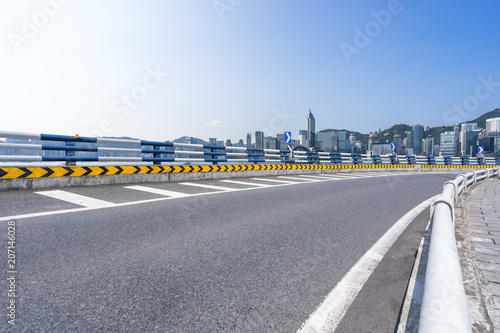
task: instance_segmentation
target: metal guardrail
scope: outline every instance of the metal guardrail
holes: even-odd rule
[[[331,152],[268,149],[169,142],[150,141],[146,140],[72,136],[64,135],[26,133],[22,132],[0,131],[0,138],[6,138],[13,142],[17,139],[29,139],[30,143],[0,142],[0,150],[8,150],[9,154],[0,155],[0,162],[64,162],[69,165],[73,165],[79,162],[127,162],[156,164],[169,163],[195,163],[215,165],[221,163],[295,163],[318,164],[353,165],[500,165],[500,158],[434,157],[397,155],[384,155],[358,154]]]
[[[455,180],[446,182],[441,195],[435,199],[431,206],[431,214],[432,230],[425,279],[424,291],[420,314],[419,333],[472,332],[471,324],[463,282],[455,236],[455,222],[454,209],[459,196],[466,188],[480,180],[488,179],[495,176],[499,176],[500,168],[496,167],[492,169],[481,170],[458,175]]]

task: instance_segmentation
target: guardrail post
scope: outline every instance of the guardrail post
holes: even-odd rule
[[[214,159],[218,159],[218,156],[216,155],[211,155],[211,158]],[[210,150],[212,153],[216,152],[216,149],[214,148],[210,148]],[[217,165],[219,163],[215,161],[212,162],[213,165]]]
[[[161,153],[154,153],[153,156],[153,158],[161,158]],[[159,146],[153,146],[153,149],[155,150],[159,150],[162,148]],[[154,166],[155,165],[158,165],[162,163],[159,161],[153,161]]]
[[[76,152],[74,151],[66,150],[65,152],[65,156],[68,157],[74,157],[76,156]],[[74,161],[68,161],[68,160],[64,163],[68,166],[76,166],[76,162]],[[65,142],[67,146],[75,147],[75,142],[67,141]]]

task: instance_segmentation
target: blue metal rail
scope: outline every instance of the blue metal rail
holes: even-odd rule
[[[50,134],[40,134],[6,131],[0,131],[0,138],[37,140],[37,143],[26,143],[0,142],[0,148],[11,153],[6,155],[0,155],[0,162],[65,162],[70,165],[79,162],[126,162],[159,164],[164,163],[207,163],[211,164],[226,163],[305,163],[309,164],[360,165],[364,164],[379,165],[500,165],[500,158],[464,157],[448,157],[392,155],[372,155],[314,151],[316,150],[300,151],[208,145],[129,139],[73,136]],[[43,151],[62,151],[64,155],[56,156],[43,153]],[[19,153],[19,150],[31,150],[38,151],[36,156],[23,153]],[[94,153],[91,157],[84,154]],[[113,154],[118,156],[109,156]]]

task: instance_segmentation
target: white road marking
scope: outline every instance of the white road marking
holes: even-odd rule
[[[281,183],[292,184],[299,184],[299,182],[295,182],[282,180],[271,179],[263,178],[251,178],[254,180],[264,181],[273,182]]]
[[[45,191],[35,192],[35,193],[56,199],[83,206],[89,208],[96,208],[111,207],[116,205],[113,203],[85,196],[69,192],[60,190],[52,190],[50,191]]]
[[[315,177],[320,177],[324,179],[347,179],[358,178],[357,176],[347,175],[341,175],[319,174]]]
[[[162,195],[172,197],[183,197],[190,196],[189,194],[178,192],[170,191],[162,189],[155,188],[142,186],[127,186],[123,188],[129,189],[142,191],[150,193]]]
[[[288,179],[295,180],[299,180],[305,182],[303,183],[308,182],[317,182],[321,180],[318,180],[308,179],[295,177],[285,176],[278,176],[278,178]]]
[[[42,212],[7,216],[0,217],[0,221],[7,221],[15,219],[20,219],[38,217],[56,215],[73,213],[82,212],[111,207],[121,207],[141,204],[157,202],[175,199],[177,197],[161,197],[163,198],[158,198],[113,204],[109,202],[110,206],[103,206],[99,205],[97,206],[77,208]],[[213,189],[221,190],[217,192],[211,192],[191,194],[190,196],[197,196],[219,194],[234,191],[245,191],[258,189],[262,189],[264,187],[255,187],[236,189],[225,187],[203,184],[191,183],[185,182],[179,184]],[[313,182],[317,182],[317,180],[308,180],[301,178],[282,176],[278,176],[281,178],[296,180],[300,180],[300,182],[292,182],[295,184],[305,184]],[[274,186],[287,186],[290,184],[278,184]]]
[[[220,180],[223,182],[232,183],[237,184],[250,186],[263,187],[271,187],[276,185],[269,185],[256,183],[248,182],[239,181],[229,180]]]
[[[316,180],[316,179],[320,181],[323,181],[328,180],[326,179],[328,178],[314,175],[299,175],[298,177],[306,179]]]
[[[428,242],[429,238],[430,228],[431,221],[429,221],[423,236],[421,240],[415,261],[413,266],[404,301],[403,309],[402,309],[398,328],[397,333],[403,333],[407,332],[406,327],[408,323],[409,311],[411,306],[414,302],[420,306],[422,301],[423,291],[423,285],[418,286],[419,291],[418,292],[418,297],[416,292],[414,295],[415,287],[417,282],[422,283],[422,281],[417,281],[417,276],[419,269],[420,264],[422,257],[424,245],[428,248]]]
[[[368,279],[390,248],[410,223],[424,210],[429,207],[432,201],[436,197],[432,197],[414,208],[406,214],[389,229],[358,261],[349,271],[329,294],[323,302],[297,332],[302,333],[334,332],[352,303]]]
[[[218,190],[225,191],[234,191],[237,189],[226,187],[218,186],[206,184],[194,183],[186,182],[184,182],[179,184],[184,185],[185,185],[189,186],[205,188]]]

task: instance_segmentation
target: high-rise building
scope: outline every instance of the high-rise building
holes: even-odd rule
[[[399,134],[395,134],[393,140],[394,143],[396,147],[395,153],[399,155],[403,154],[403,141],[400,135]]]
[[[413,138],[412,131],[406,131],[407,138],[406,136],[405,141],[405,147],[406,149],[411,148],[413,148]]]
[[[316,137],[315,128],[315,119],[311,111],[311,109],[309,109],[309,111],[308,115],[306,119],[306,124],[307,138],[309,141],[309,147],[315,147],[316,145],[316,140],[315,135]]]
[[[299,144],[306,147],[309,147],[309,142],[307,138],[307,131],[305,130],[299,130]]]
[[[251,133],[247,133],[246,138],[246,147],[248,148],[252,148]]]
[[[461,144],[461,151],[463,156],[469,155],[470,156],[474,156],[477,150],[477,142],[479,138],[479,136],[482,132],[482,129],[477,128],[473,130],[468,130],[464,132],[466,133],[461,133],[463,140]]]
[[[457,156],[458,140],[457,134],[454,130],[449,132],[445,132],[441,134],[440,143],[440,150],[441,148],[440,155],[443,156]]]
[[[423,126],[422,126],[418,124],[412,127],[412,142],[415,156],[416,155],[420,155],[422,154],[423,130]]]
[[[209,138],[209,144],[212,145],[217,145],[217,138]]]
[[[470,152],[469,150],[466,137],[467,137],[467,132],[470,131],[477,130],[477,123],[463,123],[461,126],[460,138],[461,148],[461,155],[464,156],[469,154]]]
[[[331,132],[319,132],[321,133],[317,133],[317,147],[321,149],[322,150],[329,152],[333,151],[333,143],[332,139],[333,137],[333,133]]]
[[[433,138],[430,134],[425,140],[425,152],[426,156],[435,156],[434,143],[435,142],[434,137]]]
[[[486,140],[490,139],[490,143],[492,147],[491,147],[489,151],[494,155],[492,156],[499,156],[500,154],[500,117],[496,117],[498,118],[491,118],[486,120]],[[485,146],[485,150],[486,150],[486,146],[484,145]],[[482,142],[481,145],[483,145]]]
[[[287,145],[285,141],[285,135],[284,133],[282,134],[277,134],[276,139],[277,137],[278,142],[277,149],[283,150],[287,150]]]
[[[486,131],[487,133],[494,132],[500,132],[500,117],[496,117],[498,118],[491,118],[486,120]]]
[[[421,155],[423,151],[423,134],[424,130],[423,126],[422,126],[418,124],[413,126],[411,131],[406,131],[407,137],[406,147],[407,149],[411,148],[412,150],[412,154],[419,155]]]
[[[256,131],[255,134],[255,148],[259,149],[263,149],[264,147],[264,132],[260,131]]]
[[[270,149],[279,149],[279,140],[276,138],[272,137],[267,140],[269,146],[267,147]]]

